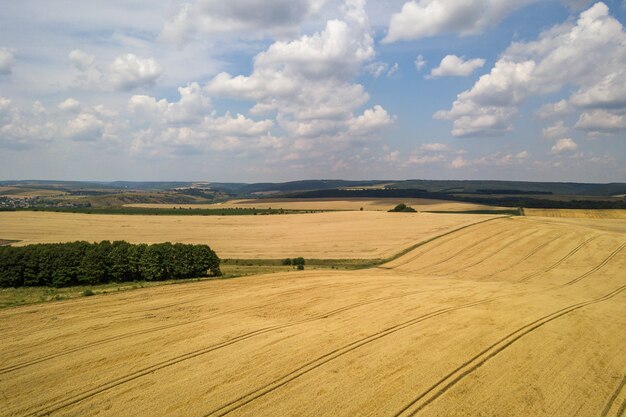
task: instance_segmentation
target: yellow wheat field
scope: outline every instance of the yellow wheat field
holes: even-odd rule
[[[342,259],[371,259],[388,257],[417,242],[491,216],[447,214],[366,212],[339,212],[281,215],[247,216],[168,216],[108,215],[38,212],[1,212],[0,217],[0,239],[21,241],[16,245],[77,241],[125,240],[132,243],[152,243],[163,242],[200,243],[209,244],[222,258],[276,258],[300,256],[311,258]]]
[[[623,416],[626,400],[626,233],[604,231],[597,221],[558,222],[535,218],[499,218],[471,226],[436,239],[379,268],[355,271],[306,271],[160,287],[49,304],[0,310],[0,389],[3,401],[0,416],[312,416]]]
[[[128,207],[159,208],[171,208],[175,207],[190,208],[255,208],[259,209],[268,208],[292,210],[351,210],[356,211],[362,209],[366,211],[386,211],[401,203],[406,204],[420,211],[458,211],[489,210],[498,209],[496,207],[470,203],[456,202],[441,200],[409,198],[405,199],[381,198],[349,198],[339,199],[333,198],[305,199],[293,199],[265,198],[264,199],[242,200],[231,200],[223,203],[209,204],[178,205],[168,204],[129,204]]]
[[[25,198],[44,197],[55,197],[67,195],[67,192],[58,190],[44,189],[35,189],[16,187],[4,187],[0,186],[0,197],[4,196],[14,198],[20,198],[27,199]]]
[[[585,209],[524,209],[525,215],[529,216],[546,217],[565,218],[588,219],[626,219],[626,210],[620,209],[601,209],[597,210]]]

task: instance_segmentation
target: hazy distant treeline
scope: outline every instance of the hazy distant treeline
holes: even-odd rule
[[[152,281],[180,279],[209,276],[220,276],[220,259],[208,245],[196,245],[163,243],[159,244],[133,244],[123,241],[103,241],[99,243],[78,242],[54,244],[38,244],[19,247],[6,246],[0,247],[0,287],[39,286],[55,286],[88,285],[141,280]]]

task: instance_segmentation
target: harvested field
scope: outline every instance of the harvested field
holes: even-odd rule
[[[263,259],[302,256],[308,258],[343,259],[373,259],[389,257],[418,242],[459,227],[493,217],[481,215],[446,215],[422,213],[417,214],[375,212],[341,212],[261,216],[153,216],[97,215],[47,212],[0,212],[0,238],[7,240],[19,240],[18,245],[75,241],[125,240],[132,243],[155,243],[167,241],[185,243],[207,243],[223,258]]]
[[[1,351],[0,388],[3,398],[0,416],[174,416],[534,416],[619,416],[626,408],[626,331],[626,234],[539,218],[504,218],[473,225],[432,241],[379,268],[356,271],[305,271],[159,287],[56,303],[0,310]]]
[[[63,196],[67,194],[65,191],[48,189],[36,189],[16,187],[0,187],[0,197],[4,196],[14,198],[21,198],[48,197],[54,197]]]
[[[539,217],[567,218],[586,219],[626,219],[626,210],[618,209],[540,209],[531,209],[525,208],[524,212],[526,216]]]
[[[362,207],[364,211],[386,211],[401,203],[406,204],[420,211],[465,211],[498,209],[498,207],[469,203],[427,199],[359,198],[332,199],[328,198],[312,199],[290,199],[266,198],[264,199],[242,200],[231,200],[224,203],[191,205],[151,204],[132,204],[127,206],[133,207],[164,208],[180,207],[187,208],[268,208],[292,210],[353,210],[358,212]]]

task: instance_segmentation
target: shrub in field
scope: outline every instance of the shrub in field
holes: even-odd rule
[[[292,258],[292,265],[297,266],[304,266],[305,264],[305,259],[302,257]]]
[[[399,204],[395,207],[392,209],[388,211],[390,212],[416,212],[416,210],[411,207],[407,206],[403,203],[402,203],[400,204]]]

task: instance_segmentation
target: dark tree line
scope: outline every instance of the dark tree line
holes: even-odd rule
[[[103,241],[99,243],[78,242],[54,244],[37,244],[20,247],[0,246],[0,287],[41,286],[52,286],[57,287],[77,285],[90,285],[114,282],[170,280],[221,275],[219,257],[206,245],[196,245],[163,243],[159,244],[133,244],[123,241]]]
[[[384,189],[350,190],[338,189],[334,190],[320,190],[291,193],[282,195],[283,198],[344,198],[348,197],[371,198],[420,198],[446,200],[509,207],[571,209],[626,209],[626,199],[600,200],[571,200],[526,197],[524,192],[514,192],[520,196],[502,197],[489,196],[481,193],[464,193],[458,196],[454,193],[438,192],[429,192],[419,189]],[[506,190],[509,194],[513,194],[512,190]],[[536,193],[532,193],[544,195],[547,193]]]

